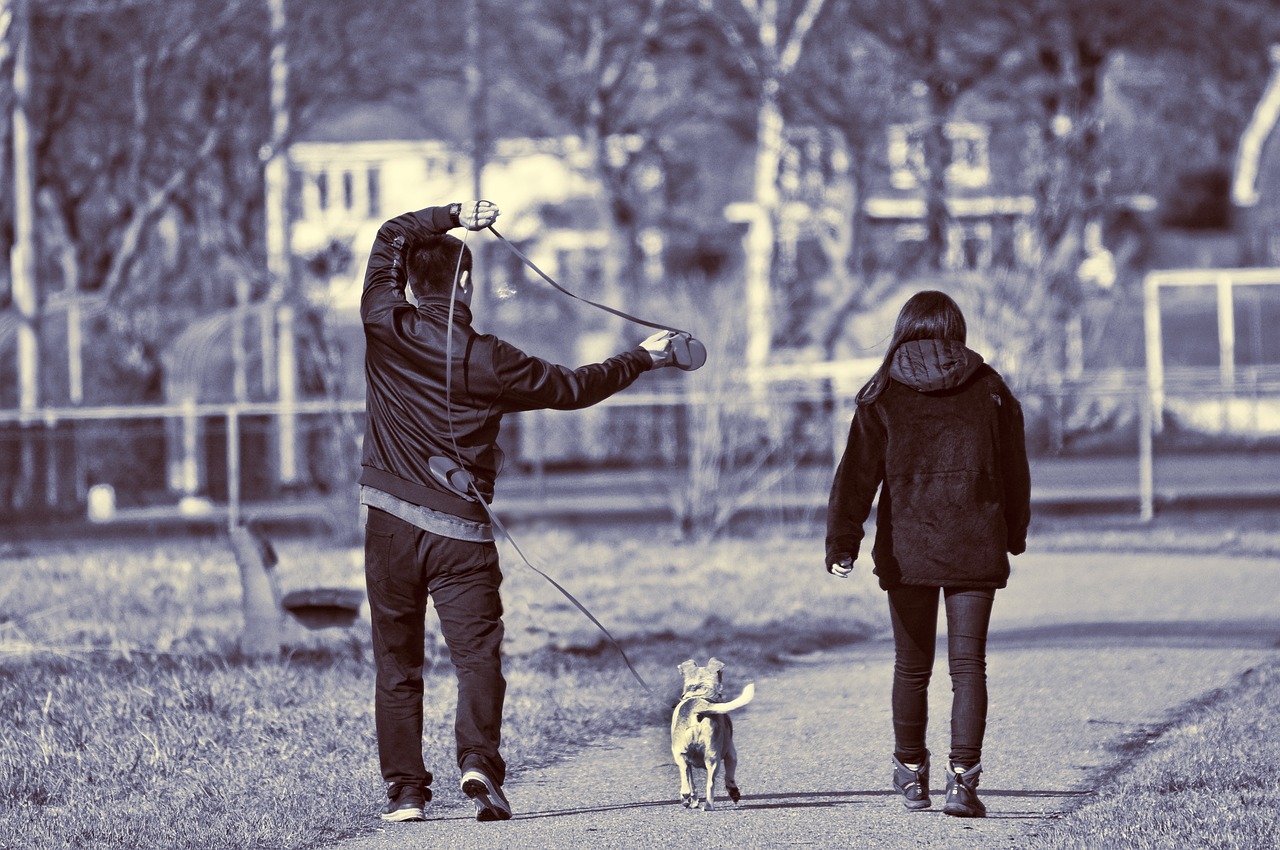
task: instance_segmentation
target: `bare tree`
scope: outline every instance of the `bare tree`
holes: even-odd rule
[[[841,2],[827,6],[796,74],[803,82],[792,87],[783,103],[793,121],[832,129],[838,137],[848,168],[844,175],[832,173],[831,180],[847,179],[847,205],[814,212],[823,218],[813,227],[828,259],[827,279],[808,282],[817,297],[807,317],[809,339],[830,359],[850,317],[869,307],[898,281],[892,269],[881,268],[868,238],[865,205],[872,173],[884,164],[871,158],[883,149],[881,142],[905,91],[910,89],[909,69],[901,64],[900,57],[860,29],[846,13]]]
[[[785,124],[780,100],[803,54],[805,42],[827,0],[699,0],[701,10],[719,27],[743,75],[755,89],[755,157],[751,204],[738,209],[749,228],[746,239],[746,320],[748,324],[748,343],[745,356],[749,367],[762,367],[769,357],[773,339],[772,277],[779,198],[777,179],[784,146]]]
[[[614,303],[624,303],[630,290],[642,281],[645,253],[641,237],[652,215],[650,200],[663,181],[652,156],[682,94],[660,83],[663,72],[653,59],[663,33],[676,24],[668,15],[668,0],[571,0],[555,4],[529,2],[509,18],[520,23],[497,30],[496,36],[510,41],[508,50],[516,75],[563,127],[583,141],[587,170],[603,188],[600,215],[609,236],[602,261],[603,296]]]

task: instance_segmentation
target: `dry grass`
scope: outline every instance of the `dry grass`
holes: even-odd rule
[[[313,633],[289,624],[289,651],[281,662],[260,663],[240,657],[235,648],[240,623],[238,573],[228,548],[216,540],[157,543],[10,547],[0,561],[0,844],[6,847],[295,848],[373,830],[382,796],[374,745],[368,624]],[[504,753],[516,773],[588,741],[664,719],[677,694],[671,670],[690,653],[718,653],[744,675],[778,662],[778,654],[856,638],[878,627],[876,597],[823,580],[820,549],[813,540],[766,540],[682,545],[649,536],[582,539],[562,532],[521,533],[520,544],[613,630],[655,692],[647,693],[631,682],[621,661],[589,623],[510,551],[504,551],[509,654]],[[452,669],[438,644],[429,651],[424,749],[441,804],[462,803],[453,766],[452,716],[455,700]],[[305,584],[360,585],[359,552],[281,542],[281,584],[285,591]],[[697,629],[699,641],[679,637]]]
[[[239,583],[234,560],[221,539],[199,541],[10,546],[0,554],[0,845],[9,848],[301,848],[371,831],[382,796],[374,746],[368,624],[313,633],[290,623],[285,658],[265,664],[238,657]],[[691,543],[654,529],[582,535],[547,529],[518,531],[519,543],[612,629],[655,692],[636,687],[612,648],[572,606],[505,547],[509,688],[504,736],[513,774],[594,739],[664,722],[677,694],[672,667],[688,656],[721,655],[745,681],[794,654],[883,630],[882,597],[865,571],[849,582],[831,582],[822,572],[820,530],[793,527],[792,535]],[[1055,850],[1120,846],[1141,848],[1273,846],[1280,817],[1280,788],[1270,767],[1280,757],[1280,673],[1271,667],[1212,704],[1203,705],[1044,840]],[[1041,519],[1035,544],[1042,549],[1150,549],[1153,537],[1177,551],[1280,552],[1274,518],[1167,516],[1155,529],[1124,520]],[[429,647],[424,749],[441,805],[460,804],[452,752],[453,676],[441,646]],[[361,585],[359,552],[280,540],[282,589],[306,585]]]
[[[1045,850],[1088,850],[1123,847],[1132,850],[1171,850],[1192,847],[1208,850],[1254,850],[1280,844],[1280,784],[1274,768],[1280,757],[1280,666],[1274,663],[1252,672],[1238,687],[1195,709],[1099,791],[1095,802],[1070,814],[1036,845]]]

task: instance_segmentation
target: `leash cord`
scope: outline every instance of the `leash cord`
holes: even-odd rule
[[[651,693],[652,689],[635,668],[618,641],[600,621],[571,593],[562,585],[548,574],[534,565],[478,490],[473,477],[468,476],[468,486],[488,516],[491,524],[512,546],[526,566],[550,583],[598,628],[618,652],[632,675],[646,691]],[[453,419],[451,400],[453,353],[453,323],[457,290],[460,278],[462,261],[470,229],[464,228],[464,236],[460,249],[451,290],[446,332],[445,409],[455,461],[465,469],[457,443]],[[545,279],[562,292],[578,298],[554,282],[490,226],[490,230]],[[676,330],[642,322],[648,326],[666,330]],[[613,312],[619,312],[600,305],[594,305]],[[633,318],[620,313],[625,318]]]
[[[558,283],[542,270],[526,255],[509,240],[500,234],[493,226],[489,225],[487,229],[517,257],[547,283],[562,293],[583,302],[609,313],[634,323],[657,330],[664,330],[692,336],[689,332],[671,326],[642,319],[618,309],[581,297],[570,291]]]

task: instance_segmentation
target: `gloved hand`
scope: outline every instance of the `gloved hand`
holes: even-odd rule
[[[830,574],[839,578],[848,578],[853,569],[854,561],[853,557],[845,556],[835,563],[827,564],[827,570]]]
[[[460,206],[459,219],[461,225],[472,231],[483,230],[495,222],[500,213],[498,207],[490,201],[484,200],[463,202]]]
[[[675,365],[675,359],[671,343],[676,335],[673,331],[661,330],[640,343],[640,347],[645,349],[651,355],[654,369]]]

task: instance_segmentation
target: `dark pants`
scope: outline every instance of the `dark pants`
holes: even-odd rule
[[[895,650],[892,709],[895,738],[895,756],[902,762],[917,763],[925,759],[928,712],[928,687],[934,663],[940,587],[900,586],[888,591]],[[980,762],[987,715],[986,642],[995,590],[940,589],[946,605],[949,668],[953,694],[951,718],[950,760],[955,764],[970,767]]]
[[[424,639],[426,603],[431,597],[458,679],[458,702],[455,725],[458,767],[480,767],[498,784],[505,782],[505,765],[499,753],[501,721],[506,685],[502,672],[501,648],[504,632],[499,588],[502,580],[495,543],[464,542],[424,531],[378,509],[369,507],[365,543],[365,566],[376,668],[375,718],[381,771],[391,797],[403,785],[426,786],[431,781],[422,757]]]

